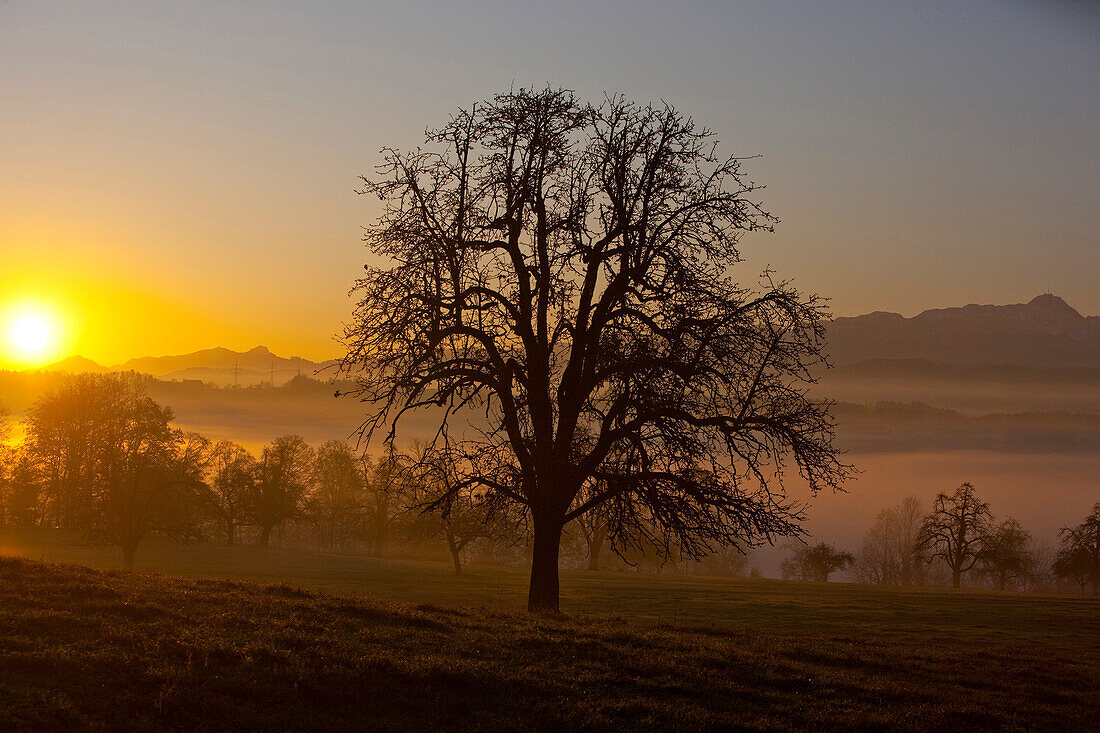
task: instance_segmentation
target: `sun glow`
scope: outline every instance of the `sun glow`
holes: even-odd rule
[[[40,366],[56,358],[61,347],[62,337],[60,320],[52,307],[37,303],[21,303],[7,308],[3,316],[4,356],[6,361],[26,367]]]

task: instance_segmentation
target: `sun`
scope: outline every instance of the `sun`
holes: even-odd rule
[[[4,351],[5,360],[22,366],[31,367],[42,365],[56,356],[61,344],[60,322],[52,308],[38,304],[21,304],[7,309],[3,319]]]
[[[43,318],[33,315],[25,315],[16,320],[12,326],[10,333],[12,344],[26,356],[39,356],[48,346],[52,338],[51,326]]]

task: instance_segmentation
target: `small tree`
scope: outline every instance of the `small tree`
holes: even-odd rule
[[[42,481],[40,468],[32,452],[24,445],[18,446],[0,446],[0,505],[2,505],[4,522],[18,526],[38,526],[42,520],[41,485]]]
[[[79,530],[88,526],[93,520],[92,494],[97,478],[99,460],[104,456],[103,441],[108,434],[104,429],[115,420],[126,402],[133,402],[138,392],[119,377],[88,374],[79,374],[67,378],[39,398],[27,412],[27,445],[41,469],[44,519],[43,524],[54,527]]]
[[[587,551],[587,570],[594,571],[599,570],[599,558],[602,550],[607,542],[610,530],[608,520],[602,507],[597,507],[577,518],[577,523],[581,530]]]
[[[303,504],[310,487],[313,467],[313,452],[301,436],[287,435],[277,438],[263,449],[259,467],[259,477],[253,497],[251,512],[252,519],[260,528],[259,546],[268,547],[271,530],[287,521],[301,516]]]
[[[795,579],[804,581],[827,582],[831,574],[852,564],[853,558],[850,553],[838,550],[833,546],[824,542],[813,545],[795,545],[793,554],[781,563],[781,577],[790,580]]]
[[[1006,590],[1011,585],[1024,583],[1028,578],[1035,563],[1032,535],[1021,527],[1016,519],[1008,519],[993,528],[989,536],[986,549],[979,563],[979,570],[995,584],[998,590]]]
[[[972,569],[987,551],[990,542],[992,518],[988,503],[980,501],[976,496],[973,484],[964,483],[950,495],[940,492],[935,498],[932,512],[923,520],[917,543],[920,552],[929,563],[938,558],[942,559],[951,571],[953,587],[960,588],[962,575]]]
[[[316,531],[319,542],[327,549],[345,549],[356,539],[363,535],[366,517],[364,476],[359,469],[359,463],[354,453],[345,441],[331,440],[320,446],[316,453],[314,476],[315,487],[306,504],[306,514]]]
[[[408,458],[394,452],[388,452],[373,462],[365,453],[360,460],[360,469],[364,478],[366,488],[364,510],[365,534],[370,543],[372,555],[378,557],[383,554],[389,540],[395,517],[400,507],[400,498],[406,488],[404,482],[408,477]]]
[[[420,533],[442,538],[452,559],[456,575],[463,575],[463,551],[472,543],[479,540],[502,541],[515,537],[502,505],[493,503],[487,492],[476,492],[470,489],[455,492],[454,484],[459,481],[460,472],[455,465],[458,457],[444,450],[433,449],[430,444],[414,444],[414,455],[407,459],[408,468],[403,473],[401,484],[405,510],[419,513],[419,521],[414,523]]]
[[[1100,594],[1100,502],[1098,502],[1083,522],[1075,527],[1064,527],[1059,531],[1062,545],[1054,565],[1054,571],[1061,577],[1072,579],[1080,585],[1083,593],[1087,583],[1091,583],[1093,596]]]
[[[694,568],[688,567],[698,574],[739,578],[746,578],[750,575],[749,557],[746,551],[735,545],[720,548],[695,564]]]
[[[783,492],[782,477],[793,467],[814,491],[837,488],[847,473],[835,450],[828,405],[807,397],[812,368],[822,362],[825,304],[766,274],[755,285],[735,280],[741,233],[769,229],[774,221],[753,198],[757,188],[741,170],[742,158],[718,156],[712,134],[667,105],[643,107],[617,96],[589,105],[567,90],[520,90],[458,112],[420,148],[408,153],[387,149],[376,179],[365,179],[365,191],[383,200],[382,218],[366,237],[378,261],[356,285],[359,302],[345,336],[347,351],[343,366],[369,410],[362,431],[369,438],[379,427],[392,445],[401,418],[428,408],[442,437],[476,410],[478,425],[455,437],[468,457],[456,493],[476,487],[507,500],[529,515],[533,529],[529,610],[559,610],[558,554],[565,525],[602,504],[617,504],[609,535],[626,540],[643,516],[671,538],[660,543],[695,557],[732,542],[755,544],[799,533],[801,513]],[[578,495],[590,480],[606,481],[607,489],[578,504]]]
[[[924,568],[917,558],[917,541],[922,519],[921,501],[915,497],[908,497],[898,505],[882,510],[865,536],[855,556],[852,568],[853,576],[861,583],[891,585],[921,585],[924,581]]]
[[[217,518],[225,534],[227,545],[234,545],[237,528],[247,523],[250,506],[254,502],[259,469],[259,465],[255,457],[242,446],[231,441],[219,441],[212,448],[208,474],[209,496],[213,513]]]
[[[1081,594],[1085,593],[1092,576],[1089,553],[1084,548],[1069,546],[1063,546],[1050,566],[1056,577],[1071,582],[1079,587]]]

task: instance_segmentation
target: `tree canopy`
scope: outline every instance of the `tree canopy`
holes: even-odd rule
[[[616,95],[590,105],[569,91],[548,89],[507,92],[456,114],[414,151],[383,150],[384,161],[362,190],[382,200],[383,214],[365,238],[381,264],[369,265],[354,289],[359,301],[346,333],[345,371],[357,381],[353,393],[370,406],[362,431],[368,440],[379,430],[392,442],[401,419],[410,412],[434,408],[438,441],[450,451],[461,474],[450,490],[460,493],[474,486],[523,507],[534,527],[530,609],[558,609],[558,549],[563,525],[598,506],[608,504],[609,532],[614,544],[654,528],[688,555],[738,541],[750,544],[799,533],[800,511],[783,490],[783,474],[795,469],[814,491],[839,488],[847,472],[832,443],[833,425],[826,406],[806,397],[812,368],[823,361],[824,302],[766,274],[745,284],[732,276],[741,262],[737,241],[745,231],[770,230],[775,220],[753,198],[759,187],[742,172],[742,158],[720,156],[712,134],[669,106],[641,106]]]

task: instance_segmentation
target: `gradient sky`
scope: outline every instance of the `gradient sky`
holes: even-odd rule
[[[217,345],[243,350],[262,342],[280,354],[322,358],[338,353],[332,338],[351,311],[346,294],[365,258],[360,231],[377,214],[371,202],[354,194],[358,175],[369,172],[382,145],[411,146],[455,109],[515,85],[565,85],[588,97],[619,91],[641,102],[665,99],[717,132],[725,152],[763,156],[747,166],[752,178],[767,185],[763,202],[783,220],[775,234],[745,238],[746,279],[767,266],[830,298],[837,316],[883,309],[910,315],[932,306],[1021,302],[1050,289],[1087,314],[1100,314],[1100,15],[1097,3],[979,2],[862,3],[416,2],[68,2],[0,0],[0,309],[29,300],[52,306],[67,329],[62,350],[112,364],[137,355],[176,353]]]

